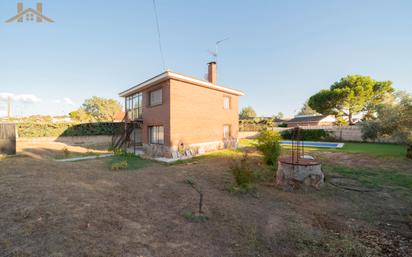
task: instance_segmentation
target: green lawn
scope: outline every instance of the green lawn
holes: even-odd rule
[[[179,164],[190,163],[195,161],[200,160],[211,158],[232,158],[241,156],[245,153],[239,150],[225,149],[226,150],[221,150],[217,151],[209,152],[203,155],[197,156],[194,157],[186,160],[179,160],[173,163],[174,164]]]
[[[389,144],[361,143],[345,143],[344,147],[339,149],[340,148],[320,148],[306,147],[305,149],[309,151],[321,151],[336,152],[359,153],[364,153],[373,155],[377,156],[388,157],[395,157],[402,158],[406,156],[406,146],[403,145]],[[253,145],[257,141],[253,139],[240,139],[240,146],[248,147]],[[286,149],[290,148],[290,146],[281,146]]]
[[[135,170],[143,168],[148,166],[153,163],[152,161],[143,159],[139,157],[132,154],[120,154],[114,156],[110,158],[108,163],[110,168],[114,164],[118,163],[127,162],[127,166],[126,170]]]
[[[402,145],[390,144],[384,144],[364,143],[345,143],[344,147],[340,149],[320,149],[326,151],[336,152],[359,153],[364,153],[373,155],[377,156],[390,157],[398,157],[402,158],[406,156],[406,146]]]
[[[329,166],[325,166],[327,172],[333,173],[342,175],[357,180],[366,186],[374,188],[390,187],[393,188],[401,188],[411,190],[412,188],[412,174],[404,171],[390,170],[375,169],[367,168],[353,168],[342,166],[335,166],[333,167]]]

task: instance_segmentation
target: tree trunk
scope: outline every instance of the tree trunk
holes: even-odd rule
[[[353,125],[353,121],[352,112],[349,112],[348,119],[348,121],[349,125]]]
[[[407,158],[412,159],[412,144],[408,144],[407,147],[407,156],[406,154]]]

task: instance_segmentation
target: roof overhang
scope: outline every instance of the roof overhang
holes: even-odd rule
[[[239,96],[243,96],[245,94],[241,91],[229,88],[197,79],[169,71],[160,74],[133,87],[127,90],[120,93],[119,94],[120,97],[125,97],[131,95],[151,86],[156,85],[164,81],[169,79],[173,79],[185,82],[204,87],[223,92],[230,94]]]

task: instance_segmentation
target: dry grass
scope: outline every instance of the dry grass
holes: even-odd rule
[[[206,256],[369,256],[412,256],[412,204],[408,187],[394,190],[388,188],[377,192],[363,193],[342,190],[328,184],[320,191],[286,193],[260,182],[256,184],[257,195],[233,194],[226,189],[235,182],[229,170],[232,155],[217,155],[171,166],[154,163],[135,172],[112,172],[107,160],[95,160],[71,163],[59,163],[50,159],[47,153],[45,158],[6,158],[0,165],[0,256]],[[363,167],[373,164],[409,168],[412,173],[412,163],[401,160],[381,160],[359,155],[338,155],[346,161],[336,160],[336,153],[322,155],[323,161],[329,165],[344,165],[356,163]],[[198,196],[184,182],[189,176],[201,184],[204,196],[204,211],[208,219],[201,222],[193,222],[181,214],[197,211]],[[258,155],[252,155],[252,163],[256,169],[264,170]],[[327,169],[326,179],[331,175]]]

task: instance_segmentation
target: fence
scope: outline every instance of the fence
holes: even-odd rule
[[[7,123],[0,123],[0,155],[4,154],[5,155],[15,155],[16,153],[16,139],[17,135],[16,130],[16,126],[15,124]]]
[[[362,135],[361,126],[303,126],[302,129],[311,130],[315,130],[320,129],[324,130],[329,133],[331,137],[338,141],[361,142],[363,142]],[[239,132],[239,138],[251,138],[256,136],[259,132],[246,131],[248,132]],[[391,138],[380,138],[375,142],[386,143],[396,143],[396,141]],[[271,128],[274,130],[281,131],[285,130],[285,128]]]

